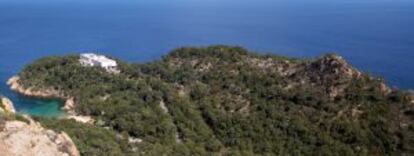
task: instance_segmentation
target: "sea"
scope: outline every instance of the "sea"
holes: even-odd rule
[[[59,109],[62,103],[55,100],[36,99],[22,96],[12,92],[5,83],[8,78],[16,74],[26,65],[44,56],[88,52],[98,52],[132,62],[144,63],[159,59],[174,48],[185,46],[204,46],[221,44],[241,46],[258,53],[269,53],[293,57],[314,58],[327,53],[334,52],[344,57],[350,63],[360,70],[385,79],[390,87],[408,90],[414,89],[414,1],[410,0],[0,0],[0,93],[10,98],[19,113],[49,117],[59,117],[65,114]]]

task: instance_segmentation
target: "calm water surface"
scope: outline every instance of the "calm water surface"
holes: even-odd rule
[[[399,0],[380,0],[373,2],[366,0],[353,0],[342,2],[323,0],[312,1],[298,0],[201,0],[197,1],[191,0],[150,1],[134,0],[117,1],[105,0],[65,0],[61,1],[43,0],[0,0],[0,91],[11,98],[19,112],[45,116],[60,116],[59,101],[26,98],[12,93],[4,83],[11,76],[15,74],[26,64],[46,55],[61,55],[74,52],[97,51],[133,62],[145,62],[159,58],[173,48],[180,46],[193,45],[200,46],[214,44],[222,44],[239,45],[258,52],[279,54],[298,57],[314,57],[327,52],[336,52],[344,57],[361,70],[385,78],[391,86],[406,89],[414,89],[414,2]]]

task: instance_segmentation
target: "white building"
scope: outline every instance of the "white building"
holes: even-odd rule
[[[93,66],[99,66],[105,69],[109,72],[116,72],[117,70],[117,62],[114,60],[110,59],[105,56],[92,53],[85,53],[80,55],[80,60],[81,65],[86,66],[92,67]]]

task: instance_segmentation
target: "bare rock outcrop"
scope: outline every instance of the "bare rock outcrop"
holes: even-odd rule
[[[80,155],[75,145],[68,135],[64,132],[58,133],[51,130],[46,129],[40,126],[40,124],[30,120],[30,123],[26,123],[21,121],[3,121],[0,131],[0,155],[5,156],[78,156]]]
[[[74,114],[75,112],[74,113],[75,105],[75,101],[73,97],[69,97],[71,98],[67,98],[65,102],[63,107],[61,108],[70,114]]]
[[[316,87],[319,87],[325,91],[332,99],[342,92],[353,78],[357,78],[361,77],[362,73],[354,68],[350,65],[341,57],[333,54],[329,54],[322,57],[318,59],[312,61],[306,62],[299,66],[290,76],[293,80],[297,82],[302,84],[307,83],[312,85]]]
[[[312,82],[323,84],[340,83],[345,82],[355,77],[357,77],[361,76],[361,73],[350,65],[341,57],[336,55],[330,54],[311,62],[310,64],[305,67],[305,72]]]
[[[83,123],[89,124],[92,125],[96,122],[95,121],[92,117],[88,116],[76,115],[69,115],[65,117],[67,118],[65,119],[72,119],[78,122]]]
[[[4,109],[3,111],[9,112],[11,113],[15,113],[16,111],[14,107],[12,101],[5,97],[1,97],[0,95],[2,106],[3,104]],[[3,109],[3,108],[0,107],[0,109]]]

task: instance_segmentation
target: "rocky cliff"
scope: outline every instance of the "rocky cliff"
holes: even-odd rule
[[[33,120],[28,116],[23,116],[17,115],[12,102],[7,98],[2,96],[1,98],[0,105],[3,107],[0,107],[0,155],[3,156],[78,156],[80,155],[75,145],[69,136],[64,132],[58,133],[54,131],[43,128],[39,123]]]
[[[53,132],[55,131],[45,129],[37,123],[31,120],[30,123],[15,120],[11,121],[5,121],[0,118],[0,150],[2,156],[68,156],[79,156],[79,152],[77,151],[76,147],[73,142],[67,134],[63,132],[59,133]]]

